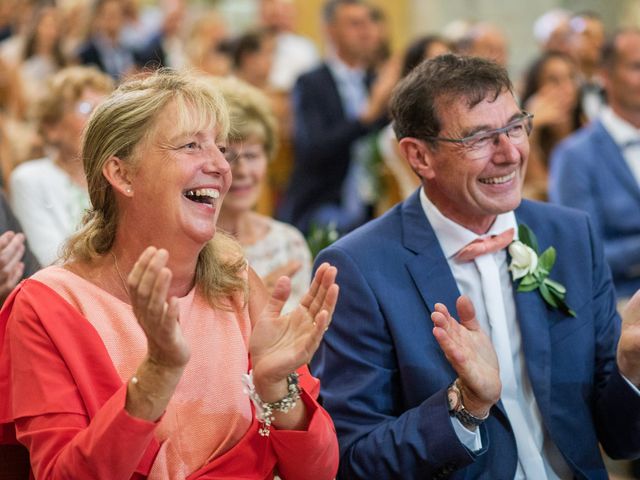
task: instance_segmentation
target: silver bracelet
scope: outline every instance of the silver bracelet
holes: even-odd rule
[[[273,413],[276,411],[287,413],[296,406],[298,399],[299,401],[301,391],[299,385],[299,374],[294,372],[287,376],[287,382],[288,392],[286,396],[275,402],[263,402],[257,393],[253,381],[253,372],[252,370],[247,374],[243,374],[242,379],[244,387],[244,393],[248,395],[255,407],[256,413],[256,419],[262,424],[258,431],[261,436],[269,436],[271,424],[275,418]]]

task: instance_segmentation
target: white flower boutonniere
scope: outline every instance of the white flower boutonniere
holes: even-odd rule
[[[543,298],[551,307],[559,309],[564,313],[576,317],[575,312],[565,303],[566,288],[561,284],[548,278],[556,259],[556,252],[554,247],[549,247],[539,256],[538,251],[538,244],[534,233],[524,224],[520,224],[518,228],[519,239],[512,242],[508,248],[511,260],[509,267],[514,281],[520,280],[517,292],[529,292],[537,289]]]

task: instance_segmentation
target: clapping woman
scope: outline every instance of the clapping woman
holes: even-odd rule
[[[298,307],[287,316],[280,313],[290,290],[289,278],[280,278],[269,296],[258,277],[247,265],[238,243],[217,231],[216,221],[231,182],[231,169],[223,153],[229,124],[227,110],[221,95],[202,79],[170,72],[160,72],[149,77],[125,82],[93,113],[85,133],[82,152],[91,203],[83,228],[67,242],[63,265],[49,267],[22,283],[8,300],[0,318],[0,423],[4,442],[14,435],[29,450],[34,478],[185,479],[272,479],[276,471],[285,479],[330,479],[336,474],[338,458],[337,442],[331,419],[315,400],[320,386],[305,368],[329,323],[337,299],[336,268],[322,265]]]

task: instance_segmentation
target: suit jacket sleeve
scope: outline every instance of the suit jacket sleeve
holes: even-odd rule
[[[403,404],[401,389],[412,389],[411,385],[401,385],[401,372],[395,360],[393,340],[387,327],[384,314],[364,274],[348,253],[334,245],[321,253],[316,264],[327,261],[338,268],[338,283],[340,287],[340,297],[331,325],[312,363],[312,372],[322,380],[321,398],[324,406],[332,416],[338,434],[341,458],[339,477],[352,479],[369,478],[401,479],[430,478],[448,474],[473,462],[476,456],[462,445],[453,428],[446,403],[446,389],[441,389],[412,409]],[[483,449],[478,454],[485,453],[488,443],[483,426],[481,427]]]
[[[18,297],[11,307],[12,311],[7,330],[5,347],[10,353],[13,382],[11,394],[15,419],[16,438],[29,449],[34,477],[40,479],[95,478],[141,478],[136,471],[153,439],[156,424],[132,417],[124,409],[127,385],[122,385],[100,409],[93,418],[89,418],[73,377],[36,313],[27,302]]]
[[[551,166],[549,195],[552,202],[586,211],[591,219],[596,232],[604,237],[603,213],[600,204],[604,199],[595,191],[594,184],[595,178],[598,174],[598,169],[602,168],[603,160],[594,157],[599,150],[597,145],[589,143],[580,149],[571,143],[563,142],[553,153],[551,160]],[[637,269],[640,264],[640,235],[628,236],[604,239],[604,249],[605,257],[615,277],[637,276]],[[617,192],[610,192],[612,200]]]
[[[615,297],[607,264],[603,261],[602,246],[598,237],[591,226],[589,226],[593,257],[594,307],[596,350],[594,381],[595,403],[595,425],[600,443],[609,456],[613,458],[634,458],[640,454],[640,396],[624,379],[619,372],[616,363],[616,350],[620,333],[620,319],[616,310]]]

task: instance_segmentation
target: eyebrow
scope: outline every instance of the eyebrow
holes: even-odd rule
[[[501,127],[495,127],[485,124],[484,125],[480,125],[472,127],[462,131],[461,137],[464,138],[469,137],[481,132],[493,130],[497,128],[503,128]],[[518,111],[511,116],[505,125],[507,125],[510,123],[523,116],[522,112]]]

